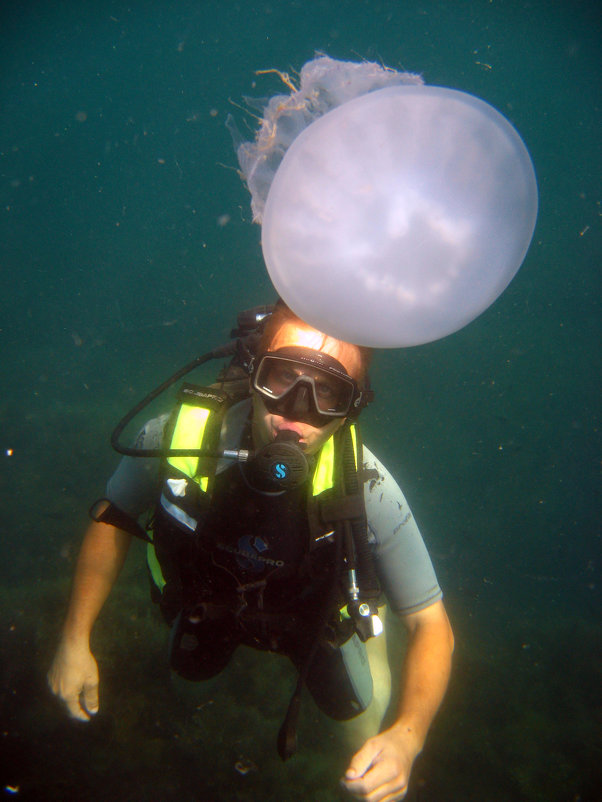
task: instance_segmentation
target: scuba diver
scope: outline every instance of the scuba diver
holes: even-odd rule
[[[47,678],[51,689],[65,704],[70,716],[87,722],[98,710],[99,669],[90,649],[90,632],[122,567],[133,535],[146,539],[153,597],[170,628],[169,657],[171,668],[187,680],[200,681],[219,674],[240,644],[288,656],[298,671],[298,681],[278,737],[278,754],[286,760],[296,749],[296,724],[302,690],[305,686],[322,712],[339,721],[354,718],[370,705],[373,688],[365,642],[383,630],[377,608],[385,602],[399,615],[409,635],[400,682],[400,700],[394,723],[371,738],[352,757],[341,782],[354,797],[377,802],[404,798],[413,764],[444,695],[450,673],[453,636],[431,561],[403,494],[389,472],[361,442],[357,418],[372,397],[367,373],[371,349],[339,341],[305,324],[281,301],[254,316],[255,324],[236,333],[235,343],[196,360],[193,367],[212,357],[234,356],[211,387],[183,384],[174,412],[147,421],[131,449],[121,446],[118,435],[146,404],[192,367],[180,370],[126,416],[113,434],[112,443],[124,456],[107,485],[106,496],[94,505],[78,559],[62,637]]]

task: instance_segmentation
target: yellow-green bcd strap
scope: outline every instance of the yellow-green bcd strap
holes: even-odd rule
[[[331,436],[321,449],[313,480],[312,495],[316,496],[334,486],[334,436]],[[354,424],[350,426],[356,466],[357,469],[357,441],[356,428]]]
[[[211,411],[200,406],[183,403],[180,407],[170,446],[171,449],[187,449],[202,448],[204,436]],[[199,458],[195,456],[173,456],[168,458],[168,463],[188,477],[198,482],[202,490],[206,491],[208,483],[208,476],[197,476],[199,465]]]
[[[166,584],[159,561],[156,555],[155,549],[153,543],[147,543],[147,562],[153,581],[161,593]]]

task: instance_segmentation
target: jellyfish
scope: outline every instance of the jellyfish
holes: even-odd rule
[[[437,340],[465,326],[495,301],[517,272],[529,247],[537,217],[537,186],[532,162],[522,139],[506,118],[485,101],[455,89],[424,85],[420,76],[398,72],[372,63],[340,62],[320,55],[302,68],[298,90],[287,76],[282,76],[291,93],[274,96],[264,106],[259,129],[253,142],[237,141],[240,169],[251,193],[254,219],[262,225],[262,250],[270,278],[280,296],[308,323],[340,339],[374,347],[407,347]]]

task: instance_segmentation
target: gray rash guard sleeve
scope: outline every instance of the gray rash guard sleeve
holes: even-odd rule
[[[376,568],[382,589],[392,610],[402,614],[414,613],[426,608],[443,597],[427,550],[413,515],[405,498],[396,481],[378,459],[364,446],[364,468],[376,472],[377,477],[366,481],[364,492],[368,525],[368,537],[374,548]]]
[[[107,483],[106,494],[108,500],[131,517],[136,519],[152,507],[159,495],[161,484],[161,478],[160,474],[161,462],[160,458],[142,458],[126,456],[122,458],[117,468]],[[163,439],[164,428],[169,416],[163,415],[147,422],[139,433],[133,447],[149,449],[161,448]]]

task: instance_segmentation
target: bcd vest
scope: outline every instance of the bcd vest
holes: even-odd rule
[[[239,564],[263,559],[253,551],[245,552],[245,542],[258,543],[253,532],[246,538],[237,539],[238,531],[226,545],[215,542],[211,529],[214,513],[217,457],[169,456],[165,461],[164,476],[153,527],[152,543],[148,543],[147,558],[154,584],[160,593],[163,611],[169,619],[182,607],[188,607],[211,598],[227,605],[233,603],[232,596],[224,598],[222,585],[228,577],[218,571],[198,570],[199,564],[213,565],[225,560],[224,549],[234,552]],[[337,451],[335,434],[326,442],[319,452],[307,487],[302,488],[298,505],[293,507],[288,520],[282,520],[284,536],[291,535],[289,539],[302,538],[302,559],[298,560],[297,573],[303,568],[303,581],[309,581],[313,575],[319,583],[327,565],[331,569],[335,552],[334,541],[337,489]],[[217,390],[187,386],[168,426],[169,449],[205,449],[210,452],[217,448],[226,404]],[[357,431],[352,425],[351,432],[356,470],[357,466]],[[245,532],[245,520],[239,520],[240,531]],[[280,568],[279,561],[275,560],[269,569]],[[334,505],[334,512],[328,514],[329,504]],[[275,494],[273,504],[282,503]],[[237,500],[230,499],[229,505],[233,507]],[[283,573],[274,570],[274,577]]]

